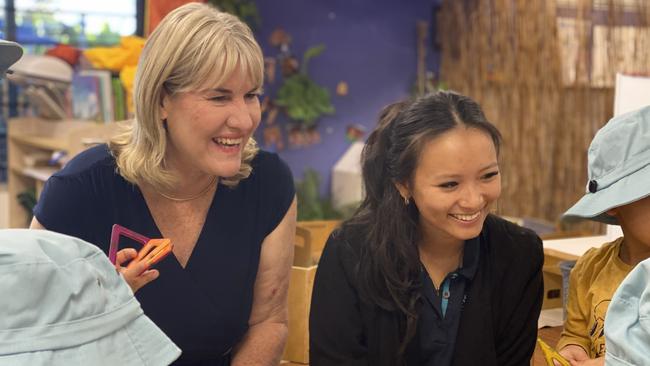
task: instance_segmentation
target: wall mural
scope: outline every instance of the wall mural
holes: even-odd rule
[[[312,80],[308,72],[308,64],[311,59],[318,56],[326,49],[323,44],[307,48],[300,61],[291,50],[291,37],[284,29],[278,28],[270,36],[269,43],[279,51],[276,56],[266,58],[265,63],[266,82],[270,84],[279,83],[277,90],[273,95],[267,95],[264,99],[262,105],[263,118],[262,133],[263,139],[262,144],[263,148],[280,151],[286,147],[293,148],[302,148],[321,142],[318,121],[321,116],[334,114],[335,109],[330,100],[329,91]],[[276,121],[279,113],[285,114],[289,119],[284,132]],[[338,87],[339,95],[347,95],[347,83],[342,86]],[[280,72],[279,79],[276,70],[279,66]]]

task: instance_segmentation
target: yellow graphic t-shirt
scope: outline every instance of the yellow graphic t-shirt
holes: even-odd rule
[[[593,248],[587,251],[577,262],[570,275],[569,294],[567,306],[567,318],[564,324],[564,330],[556,348],[560,350],[567,345],[573,344],[583,347],[592,359],[605,355],[605,338],[603,329],[605,317],[609,303],[616,289],[633,267],[623,262],[619,257],[620,248],[623,241],[622,237],[612,242],[604,244],[599,248]]]

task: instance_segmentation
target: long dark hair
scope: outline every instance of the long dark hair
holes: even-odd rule
[[[478,104],[471,99],[453,92],[441,91],[424,96],[412,101],[402,101],[388,106],[381,112],[378,126],[370,135],[362,154],[362,172],[366,195],[355,215],[342,225],[341,236],[354,238],[362,243],[361,255],[358,271],[361,297],[365,301],[375,304],[383,310],[400,313],[400,346],[395,355],[399,360],[415,333],[418,317],[416,305],[420,298],[420,263],[417,241],[418,211],[414,204],[405,204],[394,183],[411,184],[423,145],[432,139],[459,126],[478,129],[487,133],[492,139],[498,154],[501,138],[499,131],[487,120]]]

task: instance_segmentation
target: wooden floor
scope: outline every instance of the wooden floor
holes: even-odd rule
[[[562,329],[560,325],[559,327],[551,327],[543,328],[538,331],[538,336],[548,344],[554,347],[559,340]],[[531,361],[531,366],[547,366],[539,346],[536,346],[535,352]],[[294,363],[283,361],[282,366],[306,366],[306,364]]]

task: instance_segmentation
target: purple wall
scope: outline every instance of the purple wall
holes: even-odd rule
[[[432,47],[431,32],[434,6],[440,2],[436,0],[261,0],[257,4],[263,24],[255,33],[267,57],[277,55],[280,51],[269,44],[269,36],[274,29],[281,27],[292,36],[291,52],[300,59],[307,48],[323,43],[326,47],[325,51],[309,63],[309,73],[313,80],[330,91],[331,100],[337,112],[333,115],[324,117],[319,121],[320,143],[304,148],[286,148],[278,153],[290,166],[296,180],[301,180],[305,168],[312,168],[318,171],[322,176],[321,193],[329,196],[331,168],[351,144],[345,139],[345,128],[351,124],[360,124],[366,128],[365,138],[376,123],[377,116],[382,107],[408,95],[416,79],[416,20],[429,21],[430,27],[427,43],[427,68],[437,70],[437,58]],[[337,96],[334,89],[339,81],[347,81],[350,91],[347,96]],[[277,79],[274,84],[266,85],[266,94],[273,96],[280,83]],[[257,138],[262,146],[261,132],[264,127],[262,122]],[[278,118],[279,124],[287,119],[282,115]]]

